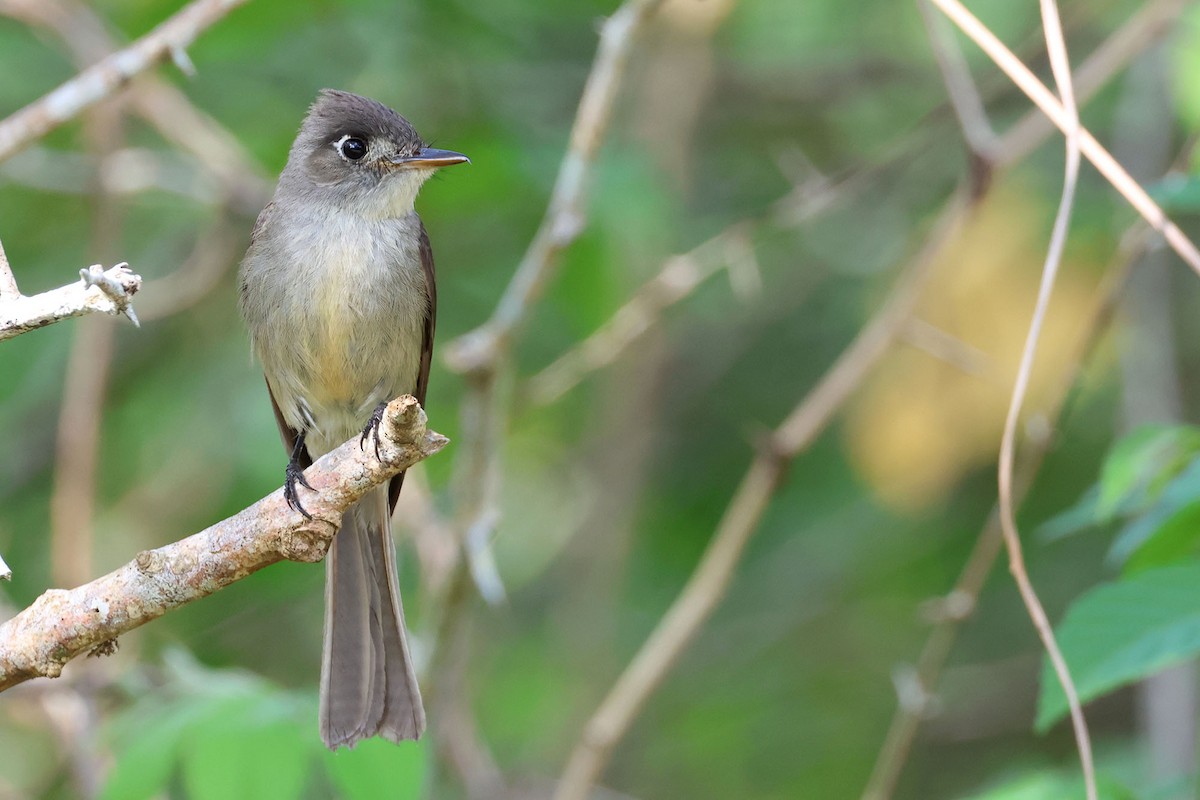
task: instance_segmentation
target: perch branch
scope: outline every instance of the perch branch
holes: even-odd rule
[[[370,490],[419,461],[441,450],[449,440],[426,428],[427,417],[415,399],[405,395],[388,404],[380,430],[379,459],[370,448],[363,449],[357,436],[317,461],[305,474],[315,491],[303,501],[314,519],[306,520],[287,506],[280,489],[234,516],[179,542],[138,554],[135,560],[107,575],[73,590],[49,590],[24,611],[0,626],[0,692],[32,677],[58,677],[67,661],[83,653],[110,650],[116,637],[173,609],[206,596],[269,565],[284,560],[312,562],[322,559],[346,509]]]
[[[195,0],[177,13],[128,47],[109,56],[84,70],[46,95],[0,122],[0,160],[4,160],[22,148],[110,95],[133,78],[166,58],[170,58],[178,64],[188,63],[185,50],[202,31],[248,0]]]
[[[141,277],[131,272],[123,262],[105,271],[99,264],[80,271],[81,281],[29,297],[19,295],[11,299],[0,298],[0,342],[58,321],[92,312],[100,312],[112,315],[125,315],[137,325],[137,318],[132,309],[131,298],[141,287]]]

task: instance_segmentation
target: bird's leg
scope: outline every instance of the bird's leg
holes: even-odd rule
[[[364,447],[369,436],[373,439],[375,456],[380,459],[379,427],[382,421],[385,409],[389,403],[385,401],[379,403],[374,410],[363,431],[360,441],[360,449]]]
[[[307,511],[300,502],[296,486],[298,484],[310,490],[314,490],[304,476],[303,467],[300,462],[301,455],[304,451],[305,432],[300,432],[297,438],[285,471],[284,497],[290,508],[300,513],[307,519],[311,520],[312,516]]]

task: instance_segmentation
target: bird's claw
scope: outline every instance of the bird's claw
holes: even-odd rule
[[[363,431],[360,440],[360,449],[364,449],[368,437],[373,438],[374,452],[377,460],[381,460],[380,447],[380,435],[379,430],[387,403],[382,401],[374,410]]]
[[[298,495],[297,484],[311,490],[315,491],[306,479],[302,468],[297,461],[289,461],[285,471],[284,497],[289,507],[311,521],[312,516],[302,505]]]

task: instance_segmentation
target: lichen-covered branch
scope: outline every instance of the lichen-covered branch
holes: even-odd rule
[[[281,488],[233,517],[178,542],[138,554],[133,561],[107,575],[73,590],[50,589],[28,608],[0,626],[0,692],[32,677],[58,677],[67,661],[85,652],[109,652],[116,637],[180,606],[209,595],[269,565],[284,560],[315,562],[323,558],[348,506],[395,475],[445,447],[447,438],[426,428],[427,417],[415,399],[405,395],[388,404],[381,424],[379,458],[372,447],[362,448],[358,436],[318,460],[304,475],[315,490],[304,495],[304,505],[314,518],[307,520],[287,506]]]
[[[0,342],[58,321],[92,312],[100,312],[112,315],[124,315],[137,324],[130,300],[141,286],[141,277],[127,269],[128,265],[123,263],[106,270],[97,264],[80,271],[81,281],[32,296],[0,296]]]

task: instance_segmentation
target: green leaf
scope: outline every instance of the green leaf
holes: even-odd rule
[[[1126,572],[1131,574],[1192,559],[1200,550],[1200,499],[1177,510],[1161,523],[1143,545],[1134,552],[1126,564]]]
[[[325,753],[328,775],[344,800],[374,800],[381,796],[381,787],[387,787],[386,796],[391,800],[419,800],[427,768],[427,749],[424,743],[408,742],[398,745],[379,739],[369,739],[361,742],[353,749]]]
[[[1200,459],[1188,466],[1168,484],[1154,504],[1129,522],[1116,537],[1108,555],[1109,562],[1118,566],[1126,566],[1135,555],[1163,532],[1164,526],[1168,525],[1186,508],[1200,499]],[[1151,565],[1143,563],[1142,568]],[[1166,563],[1160,560],[1157,565]]]
[[[1195,656],[1200,650],[1200,562],[1146,571],[1112,584],[1103,585],[1085,594],[1071,606],[1055,634],[1072,673],[1081,701],[1086,702],[1123,685],[1137,680]],[[1067,706],[1064,694],[1047,660],[1043,666],[1036,730],[1044,731],[1066,713]]]
[[[1130,499],[1145,492],[1152,499],[1200,448],[1200,431],[1191,426],[1174,426],[1154,425],[1140,428],[1120,440],[1105,461],[1100,482],[1100,494],[1097,507],[1097,520],[1108,521]]]
[[[312,738],[303,731],[279,695],[268,694],[227,698],[213,706],[211,715],[191,729],[182,757],[183,777],[188,796],[194,800],[221,800],[234,797],[251,797],[264,800],[292,800],[301,796],[310,760],[315,750]]]

